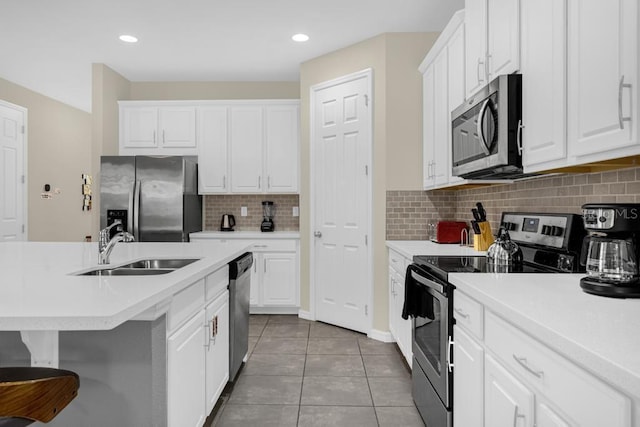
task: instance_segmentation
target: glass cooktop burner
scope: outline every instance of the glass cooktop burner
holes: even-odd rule
[[[415,264],[417,264],[430,271],[446,281],[448,273],[482,273],[495,272],[495,266],[489,265],[485,256],[415,256],[413,260]],[[499,272],[504,273],[550,273],[554,271],[525,263],[521,265],[507,268],[501,268]]]

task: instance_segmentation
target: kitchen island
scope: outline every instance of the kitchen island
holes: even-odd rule
[[[0,366],[33,365],[58,367],[78,372],[81,384],[79,395],[50,425],[70,426],[157,425],[201,425],[228,379],[228,325],[223,315],[228,312],[228,262],[246,251],[250,246],[241,241],[209,242],[187,243],[118,243],[111,255],[111,267],[143,259],[199,259],[193,263],[166,274],[147,276],[90,276],[74,275],[97,267],[98,257],[97,245],[89,243],[48,243],[26,242],[0,243]],[[210,323],[216,318],[216,335],[211,335]],[[211,391],[211,377],[217,386]]]

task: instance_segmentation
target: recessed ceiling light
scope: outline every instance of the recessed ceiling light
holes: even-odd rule
[[[118,37],[121,41],[129,43],[135,43],[139,40],[134,36],[130,35],[122,35]]]
[[[300,33],[292,36],[292,40],[296,41],[297,42],[305,42],[309,40],[309,36],[305,34]]]

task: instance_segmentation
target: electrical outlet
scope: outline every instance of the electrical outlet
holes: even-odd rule
[[[246,217],[248,215],[247,208],[246,206],[242,206],[241,209],[241,215],[242,217]]]
[[[298,206],[294,206],[292,210],[292,216],[294,217],[298,217],[299,215],[299,208]]]

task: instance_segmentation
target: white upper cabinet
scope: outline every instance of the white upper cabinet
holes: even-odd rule
[[[299,100],[257,100],[229,101],[216,100],[212,101],[119,101],[120,111],[120,155],[198,155],[199,176],[198,190],[200,194],[230,194],[297,193],[299,189]]]
[[[299,121],[299,105],[266,106],[266,121],[265,161],[266,191],[276,193],[294,193],[298,191]]]
[[[434,71],[434,91],[433,95],[434,99],[434,134],[435,148],[433,170],[433,178],[436,186],[440,186],[448,183],[449,177],[452,167],[450,161],[449,150],[445,148],[451,146],[450,133],[451,123],[448,99],[448,52],[445,47],[435,60],[433,65]]]
[[[226,193],[229,191],[228,156],[228,108],[223,106],[200,107],[200,118],[198,130],[199,140],[199,179],[198,183],[199,189],[199,193]]]
[[[465,25],[466,93],[469,98],[499,74],[510,74],[518,70],[520,65],[520,30],[519,25],[520,19],[519,0],[465,0]]]
[[[131,103],[120,102],[120,155],[134,155],[138,154],[153,155],[197,154],[196,133],[196,107],[184,105],[151,106],[148,102],[142,103]]]
[[[570,0],[568,6],[568,127],[569,155],[582,156],[615,150],[637,144],[638,52],[638,0]],[[604,160],[613,156],[607,155],[588,160]],[[638,153],[636,148],[634,153],[621,152],[616,157]]]
[[[521,134],[523,149],[523,164],[525,172],[534,172],[565,164],[566,154],[566,21],[566,0],[521,0],[522,24],[521,46],[522,54],[521,72],[523,76],[522,81],[522,123]]]
[[[465,28],[464,24],[460,24],[451,37],[448,43],[447,49],[448,71],[448,103],[449,107],[447,117],[447,140],[452,141],[451,128],[451,112],[465,102]],[[452,175],[452,159],[451,150],[446,150],[447,158],[447,173],[450,185],[463,181],[463,179]]]
[[[262,106],[239,106],[231,108],[231,123],[230,127],[231,147],[231,192],[236,193],[263,193],[262,171],[263,173],[263,149],[264,143],[263,110]]]
[[[487,65],[489,81],[498,76],[504,74],[510,74],[519,70],[520,66],[520,0],[486,0],[487,6]]]
[[[434,84],[434,66],[432,65],[425,70],[423,76],[423,188],[428,189],[433,188],[435,184],[433,169],[435,149],[435,119],[434,115],[435,107]]]
[[[465,0],[465,52],[466,98],[470,97],[476,93],[480,88],[487,84],[486,51],[487,42],[486,31],[486,0]]]

